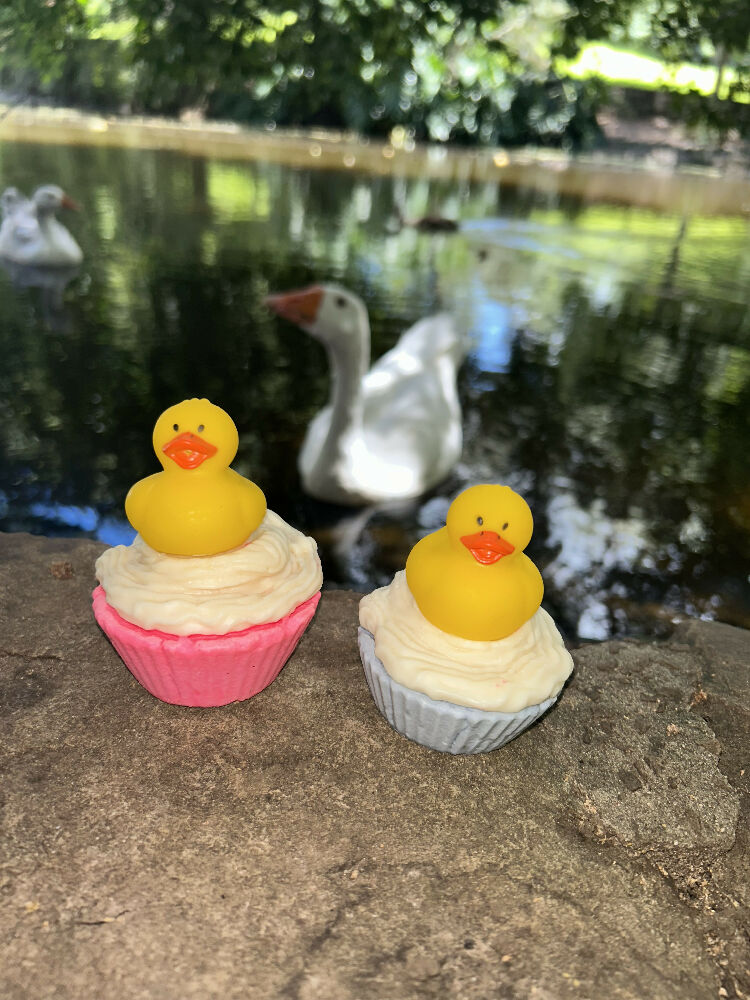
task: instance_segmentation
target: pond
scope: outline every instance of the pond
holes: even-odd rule
[[[620,207],[497,180],[388,176],[158,151],[7,142],[0,144],[0,186],[57,182],[84,207],[65,219],[86,254],[80,269],[40,288],[0,270],[0,529],[95,537],[112,544],[132,537],[122,507],[129,485],[158,468],[149,442],[154,419],[168,404],[203,394],[229,411],[241,432],[236,468],[262,485],[272,509],[318,539],[327,585],[369,590],[388,581],[419,537],[442,523],[450,498],[476,481],[503,481],[524,493],[537,525],[528,551],[546,578],[546,604],[570,638],[663,634],[682,613],[750,626],[750,468],[746,457],[750,419],[750,230],[746,217]],[[465,452],[449,478],[426,497],[392,508],[356,511],[312,500],[301,489],[296,460],[308,422],[327,400],[330,374],[322,345],[264,307],[263,296],[319,280],[336,281],[358,293],[368,305],[375,358],[418,318],[447,308],[472,335],[472,347],[459,375]],[[434,212],[462,220],[458,232],[425,232],[395,223],[395,206],[408,217]]]

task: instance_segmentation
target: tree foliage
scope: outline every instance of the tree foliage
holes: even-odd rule
[[[561,82],[551,69],[551,54],[567,11],[566,0],[310,0],[293,5],[283,0],[47,0],[49,15],[31,0],[8,0],[0,23],[8,29],[0,39],[0,83],[10,84],[9,71],[19,66],[35,69],[42,90],[59,99],[105,107],[128,102],[135,111],[172,113],[196,106],[207,114],[250,122],[306,126],[318,124],[378,134],[399,125],[415,137],[470,142],[584,143],[597,133],[591,89]],[[22,20],[28,29],[24,37],[14,36],[12,28]]]
[[[668,59],[703,58],[740,68],[750,33],[750,5],[744,0],[716,4],[707,0],[373,0],[173,0],[5,0],[0,8],[0,84],[27,90],[31,71],[39,88],[59,99],[110,108],[126,103],[135,110],[173,114],[187,108],[255,124],[320,125],[384,134],[399,125],[415,137],[454,141],[590,145],[598,136],[595,113],[601,98],[600,85],[562,80],[554,70],[556,55],[573,55],[584,40],[626,36],[635,14],[649,23],[647,44]],[[741,72],[731,85],[736,89],[746,86]]]
[[[87,26],[84,5],[77,0],[57,0],[53,3],[36,0],[5,0],[0,7],[0,53],[12,52],[16,57],[24,60],[43,76],[53,77],[60,72],[66,58],[66,45],[73,39],[86,36]]]
[[[723,51],[745,55],[750,41],[750,5],[744,0],[665,0],[660,0],[653,17],[652,24],[654,43],[665,55],[674,59],[705,57],[707,45],[715,52]]]
[[[734,96],[736,91],[748,91],[750,32],[750,4],[744,0],[612,0],[577,0],[571,6],[571,16],[566,20],[561,49],[573,55],[584,40],[602,40],[616,36],[625,39],[632,37],[632,27],[635,19],[641,23],[637,41],[670,64],[686,62],[712,65],[718,67],[717,95]],[[733,71],[731,82],[724,87],[724,70],[730,63]]]

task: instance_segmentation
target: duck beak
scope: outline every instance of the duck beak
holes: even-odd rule
[[[194,469],[201,465],[203,461],[213,456],[218,451],[217,447],[204,440],[197,435],[190,432],[184,432],[171,440],[163,447],[162,451],[179,466],[184,469]]]
[[[66,194],[64,193],[62,197],[61,202],[62,207],[78,212],[81,211],[81,206]]]
[[[493,564],[503,557],[511,554],[515,551],[515,547],[496,533],[492,531],[481,531],[470,535],[462,536],[460,540],[478,562],[483,565]]]
[[[323,297],[323,289],[318,286],[314,285],[302,290],[267,296],[263,303],[280,316],[302,327],[310,326],[315,322],[320,304]]]

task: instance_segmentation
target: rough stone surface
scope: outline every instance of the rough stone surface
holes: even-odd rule
[[[564,1000],[569,997],[677,1000],[750,996],[748,793],[750,730],[750,633],[701,621],[682,626],[668,643],[611,642],[575,650],[576,671],[556,707],[517,740],[492,754],[464,757],[437,754],[397,736],[379,715],[365,685],[357,651],[357,595],[326,591],[315,620],[275,684],[251,701],[219,709],[186,709],[161,704],[137,685],[93,620],[89,605],[98,543],[0,535],[0,816],[0,996],[5,1000],[256,998],[348,1000],[449,997],[470,1000]]]

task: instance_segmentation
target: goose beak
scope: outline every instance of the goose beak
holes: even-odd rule
[[[323,289],[315,285],[301,290],[267,296],[263,303],[278,315],[304,328],[314,323],[323,297]]]
[[[81,210],[81,206],[75,201],[66,194],[63,194],[61,201],[62,208],[63,207],[77,212]]]

